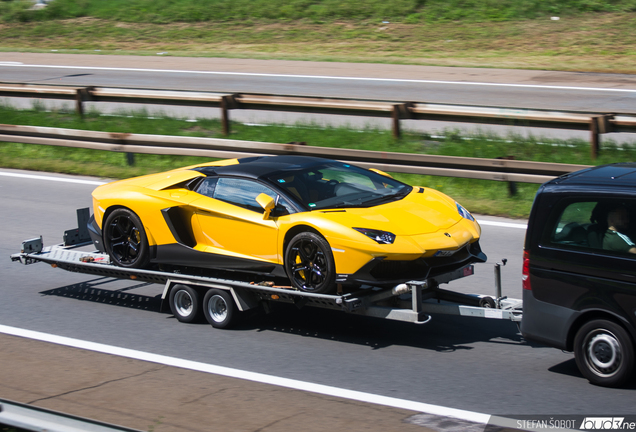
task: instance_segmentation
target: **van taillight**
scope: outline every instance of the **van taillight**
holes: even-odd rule
[[[522,280],[522,285],[523,289],[527,290],[531,290],[530,276],[529,267],[529,253],[527,250],[523,252]]]

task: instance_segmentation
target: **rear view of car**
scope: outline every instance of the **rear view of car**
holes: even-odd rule
[[[561,349],[574,352],[577,365],[583,375],[592,383],[605,386],[622,386],[632,378],[634,370],[634,343],[636,337],[636,248],[633,241],[636,237],[636,163],[621,163],[592,168],[560,177],[545,184],[538,191],[530,216],[524,251],[523,276],[523,316],[521,331],[525,338]]]

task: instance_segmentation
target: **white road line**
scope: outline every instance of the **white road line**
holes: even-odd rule
[[[85,180],[62,177],[54,177],[50,176],[2,172],[0,170],[0,176],[14,177],[19,178],[31,179],[47,181],[53,181],[79,184],[94,185],[98,186],[108,183],[105,182]],[[477,220],[480,225],[496,226],[499,227],[525,229],[527,228],[527,224],[510,223],[493,221]]]
[[[337,80],[367,81],[390,82],[417,83],[428,84],[444,84],[478,86],[507,87],[539,89],[548,89],[609,92],[617,92],[636,93],[636,89],[605,88],[539,85],[523,84],[496,83],[430,80],[386,78],[352,77],[279,74],[236,72],[201,71],[162,69],[123,68],[105,67],[50,65],[40,65],[6,64],[0,64],[0,67],[15,67],[38,68],[89,70],[116,71],[141,72],[173,73],[192,74],[215,75],[245,76],[258,77],[291,78]]]
[[[31,179],[71,183],[91,185],[102,185],[107,183],[105,182],[95,181],[76,179],[61,177],[46,176],[15,173],[0,172],[0,176],[14,177],[19,178]]]
[[[499,227],[514,228],[523,229],[527,229],[527,224],[519,223],[510,223],[494,221],[480,220],[476,221],[481,225],[495,226]]]
[[[76,348],[175,367],[262,383],[341,398],[420,412],[434,415],[445,416],[485,424],[489,421],[491,415],[440,406],[345,389],[258,373],[192,361],[134,350],[97,343],[2,325],[0,325],[0,333]]]

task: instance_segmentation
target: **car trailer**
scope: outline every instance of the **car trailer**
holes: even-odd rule
[[[161,311],[170,310],[180,322],[195,322],[203,315],[212,326],[218,328],[228,328],[234,325],[242,312],[262,307],[267,313],[274,302],[291,303],[299,307],[313,307],[343,311],[352,314],[423,324],[431,321],[431,314],[444,314],[510,320],[519,324],[522,317],[522,301],[501,296],[500,270],[507,260],[495,264],[495,282],[497,293],[495,297],[476,294],[465,294],[439,288],[442,284],[475,274],[472,263],[457,270],[420,281],[410,281],[391,288],[363,286],[351,292],[343,292],[339,289],[337,294],[319,294],[303,292],[290,286],[276,285],[270,281],[252,282],[214,277],[184,268],[178,268],[151,270],[120,267],[111,263],[109,255],[95,251],[77,250],[92,245],[86,227],[88,209],[79,209],[77,213],[79,228],[65,231],[64,243],[45,247],[41,237],[23,241],[20,253],[11,255],[11,259],[26,264],[42,262],[67,271],[164,285],[162,296]]]

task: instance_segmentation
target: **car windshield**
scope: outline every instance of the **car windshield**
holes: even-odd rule
[[[412,187],[386,176],[364,169],[343,163],[327,163],[323,165],[303,170],[297,170],[280,173],[268,179],[290,194],[295,197],[311,210],[331,208],[360,207],[368,207],[394,201],[400,200],[411,191]]]

